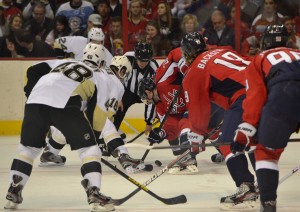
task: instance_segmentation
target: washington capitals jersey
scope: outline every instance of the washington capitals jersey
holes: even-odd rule
[[[171,114],[178,114],[186,112],[187,109],[184,97],[184,92],[180,88],[182,83],[183,77],[178,67],[178,63],[181,58],[181,53],[180,48],[176,48],[169,53],[167,57],[157,70],[155,81],[157,88],[161,101],[156,104],[156,112],[161,120],[168,110],[175,96],[178,91],[180,92],[170,113]]]
[[[187,106],[189,113],[189,120],[193,131],[199,134],[205,134],[207,131],[208,125],[210,118],[210,102],[213,102],[219,106],[227,110],[232,103],[243,94],[245,94],[245,71],[244,71],[250,62],[246,60],[236,52],[232,50],[220,49],[216,49],[200,53],[190,66],[184,79],[183,84]]]
[[[279,82],[287,80],[300,80],[300,51],[298,50],[282,47],[265,51],[254,57],[253,61],[246,70],[247,87],[246,88],[247,92],[246,94],[246,98],[243,103],[244,114],[243,115],[243,120],[257,127],[263,107],[267,99],[268,86],[269,87]]]

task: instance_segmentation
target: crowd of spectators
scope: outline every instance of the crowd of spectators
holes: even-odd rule
[[[122,19],[122,0],[116,0],[0,0],[0,57],[50,57],[55,56],[55,39],[66,36],[88,36],[88,31],[93,27],[101,27],[105,35],[105,47],[114,55],[121,55],[125,53],[123,49],[124,43],[123,30],[128,31],[128,51],[132,50],[137,42],[144,41],[150,42],[153,48],[154,56],[167,56],[170,50],[180,46],[181,38],[187,33],[198,31],[205,36],[208,46],[224,46],[235,49],[236,38],[235,37],[236,9],[235,0],[127,0],[127,19]],[[300,47],[300,18],[299,11],[300,6],[298,1],[258,0],[241,0],[240,33],[241,53],[245,55],[254,55],[258,52],[261,35],[268,24],[284,24],[291,34],[289,41],[290,47],[297,49]],[[127,29],[123,29],[124,20],[127,21]]]

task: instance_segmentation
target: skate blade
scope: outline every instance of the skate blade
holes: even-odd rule
[[[58,166],[62,166],[66,164],[64,163],[60,163],[46,162],[40,162],[39,167],[47,167]]]
[[[103,206],[100,205],[100,203],[92,203],[89,205],[90,207],[91,212],[108,211],[114,211],[115,209],[113,204],[107,204]]]
[[[13,202],[9,200],[4,207],[4,209],[9,209],[13,210],[17,209],[19,204]]]
[[[193,165],[189,165],[191,166],[188,166],[184,169],[180,169],[180,167],[176,167],[172,168],[169,169],[168,173],[174,175],[193,175],[198,173],[199,171],[197,167],[198,166]]]
[[[220,205],[220,209],[226,211],[239,211],[248,210],[246,211],[253,210],[257,210],[257,202],[254,200],[250,200],[246,201],[238,203],[221,203]]]

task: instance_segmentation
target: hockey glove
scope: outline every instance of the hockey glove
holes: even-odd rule
[[[180,145],[195,145],[190,148],[190,151],[196,154],[205,150],[205,147],[200,145],[203,143],[203,136],[191,131],[190,129],[184,129],[183,131],[182,129],[180,136],[179,135]]]
[[[254,144],[254,140],[253,137],[256,133],[256,128],[250,124],[246,122],[245,122],[241,124],[240,124],[235,132],[234,141],[231,145],[231,149],[232,153],[247,151],[249,150],[251,145]]]
[[[149,142],[154,143],[160,143],[166,138],[166,134],[165,130],[157,128],[154,128],[154,129],[150,131],[148,138]]]

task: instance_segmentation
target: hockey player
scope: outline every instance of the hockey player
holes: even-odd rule
[[[54,47],[57,50],[61,50],[65,53],[67,53],[72,55],[71,57],[75,59],[81,60],[83,56],[83,51],[87,44],[90,42],[97,44],[102,44],[103,46],[104,42],[105,36],[101,28],[95,27],[94,27],[89,30],[88,34],[88,38],[81,36],[67,36],[58,38],[55,40]],[[107,65],[110,65],[111,59],[112,61],[112,56],[110,52],[104,47],[106,57]]]
[[[125,82],[125,91],[124,95],[122,99],[122,107],[116,113],[114,123],[118,130],[124,118],[129,107],[136,103],[143,103],[138,95],[138,84],[141,79],[148,77],[153,77],[155,74],[157,67],[158,69],[158,64],[156,60],[152,59],[153,53],[151,45],[147,43],[142,42],[138,42],[135,47],[134,52],[128,52],[124,54],[129,60],[132,66],[132,71],[129,75]],[[148,105],[145,105],[145,117],[146,127],[145,132],[146,134],[150,132],[152,128],[152,123],[155,117],[155,107],[152,103]]]
[[[107,119],[104,126],[102,130],[98,130],[95,132],[98,144],[102,145],[101,141],[100,136],[102,137],[109,151],[113,156],[117,158],[124,169],[129,173],[137,173],[143,171],[152,171],[152,165],[145,165],[142,160],[130,158],[127,148],[124,147],[124,142],[121,138],[112,122],[112,119]],[[62,133],[58,130],[52,127],[51,136],[47,145],[43,153],[40,158],[41,162],[41,166],[47,166],[50,164],[63,165],[66,160],[64,156],[58,155],[61,150],[66,144],[66,140]],[[111,85],[118,88],[118,93],[114,98],[117,102],[121,100],[124,93],[124,88],[121,83],[126,77],[120,79],[116,81],[114,76],[111,72],[118,72],[118,70],[122,70],[122,66],[131,67],[129,62],[126,56],[114,56],[111,64],[108,69],[102,69],[103,73],[106,73],[108,79],[115,83]],[[93,123],[98,121],[91,118],[94,117],[87,112],[89,120]],[[108,88],[110,89],[101,92],[107,92],[115,89],[113,88]],[[112,104],[109,99],[105,104]],[[115,114],[111,114],[111,118],[112,116]]]
[[[83,62],[66,62],[54,68],[50,73],[43,76],[34,87],[29,96],[25,106],[25,113],[22,126],[21,137],[21,142],[19,147],[17,156],[13,160],[10,173],[10,186],[6,198],[8,201],[4,208],[9,209],[15,209],[23,202],[22,191],[31,174],[33,161],[40,153],[45,143],[45,136],[48,131],[50,126],[53,125],[63,133],[71,147],[71,150],[77,150],[80,159],[82,163],[81,172],[83,179],[81,182],[87,194],[88,203],[93,211],[113,211],[114,207],[111,198],[100,193],[101,183],[101,163],[100,165],[101,152],[97,145],[94,130],[98,131],[104,126],[106,118],[116,110],[117,102],[114,96],[115,91],[107,92],[101,92],[111,88],[112,81],[107,79],[106,77],[98,67],[104,59],[101,55],[104,51],[101,45],[89,44],[84,53]],[[124,77],[131,69],[129,61],[117,73],[120,77]],[[93,126],[90,122],[83,111],[85,107],[92,112],[94,118]],[[106,104],[108,99],[110,104]]]
[[[299,128],[300,116],[300,63],[300,51],[294,49],[286,48],[289,36],[286,28],[282,25],[272,25],[267,27],[263,35],[261,47],[262,52],[256,56],[246,71],[247,87],[246,98],[243,104],[244,111],[243,116],[243,123],[239,125],[236,131],[235,140],[231,147],[233,152],[242,152],[254,141],[253,137],[257,132],[257,139],[258,143],[255,151],[256,165],[256,174],[260,193],[261,207],[260,211],[265,212],[275,212],[276,208],[277,190],[279,178],[279,170],[278,163],[281,155],[287,145],[290,135]]]
[[[179,145],[179,136],[182,143],[198,143],[202,141],[198,140],[199,136],[195,133],[191,133],[188,139],[185,132],[189,131],[188,115],[184,98],[184,93],[180,87],[181,87],[183,76],[182,72],[187,68],[184,64],[180,48],[176,48],[170,52],[165,60],[157,70],[154,80],[147,78],[142,79],[139,84],[139,95],[141,99],[150,103],[155,103],[157,115],[161,121],[167,116],[162,128],[154,128],[150,133],[148,139],[150,142],[159,143],[166,139],[167,139],[170,145]],[[169,174],[192,174],[198,172],[196,156],[199,152],[204,151],[204,148],[192,148],[191,157],[181,163],[176,165],[169,169]],[[182,154],[187,149],[172,149],[175,156]],[[215,113],[215,118],[218,119],[217,115],[222,115],[217,122],[220,122],[223,115],[217,112],[223,112],[220,110]],[[169,107],[174,100],[175,102],[168,115]],[[181,92],[176,99],[174,99],[177,92]]]
[[[194,32],[183,37],[181,44],[181,49],[186,62],[189,67],[183,82],[183,86],[189,115],[190,126],[192,131],[202,136],[208,132],[208,125],[211,108],[210,101],[225,109],[224,117],[218,142],[229,142],[233,140],[235,130],[242,120],[242,102],[245,97],[245,68],[249,65],[249,61],[247,61],[235,51],[226,49],[221,49],[207,50],[204,40],[201,34]],[[225,158],[225,161],[230,174],[238,188],[237,193],[226,197],[222,197],[220,203],[221,209],[232,209],[239,207],[252,208],[256,206],[256,200],[257,196],[255,191],[254,182],[254,177],[248,169],[248,162],[245,154],[234,155],[230,149],[230,145],[220,146],[220,150]],[[254,155],[252,154],[250,158],[253,165],[254,163]]]

